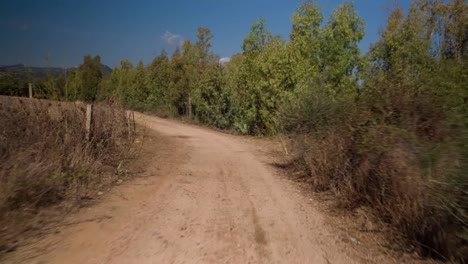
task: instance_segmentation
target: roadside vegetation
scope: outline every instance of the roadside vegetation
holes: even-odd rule
[[[20,238],[21,233],[31,229],[36,216],[44,209],[64,202],[74,204],[91,199],[99,192],[118,180],[121,163],[127,157],[131,139],[129,132],[127,118],[124,111],[99,104],[95,105],[92,116],[93,120],[89,135],[85,127],[86,113],[86,103],[61,102],[17,97],[0,96],[0,157],[2,161],[0,165],[0,222],[3,227],[0,231],[0,252],[13,250]],[[47,222],[44,218],[37,221]]]
[[[304,1],[291,16],[293,26],[288,41],[269,31],[265,19],[259,18],[252,26],[242,45],[242,52],[233,56],[229,63],[220,63],[219,57],[211,51],[212,32],[207,28],[199,27],[195,41],[187,40],[170,56],[164,51],[148,65],[139,62],[136,67],[126,59],[106,77],[100,71],[100,58],[86,56],[82,65],[65,76],[47,79],[51,82],[43,87],[44,96],[61,100],[114,101],[128,108],[168,116],[184,116],[210,126],[251,135],[267,135],[286,134],[293,138],[294,163],[304,171],[316,191],[331,191],[346,208],[369,206],[381,220],[400,232],[422,255],[457,261],[468,261],[468,174],[468,4],[462,0],[441,1],[413,0],[407,14],[398,6],[391,12],[379,40],[363,55],[358,45],[364,36],[365,24],[350,1],[337,6],[326,20],[315,1]]]
[[[59,201],[71,191],[75,193],[86,190],[90,185],[103,184],[107,180],[99,175],[93,175],[101,168],[107,166],[115,166],[115,162],[119,161],[119,151],[127,145],[128,139],[127,119],[123,111],[98,105],[94,107],[92,132],[90,140],[86,139],[85,118],[86,105],[82,103],[56,102],[41,100],[6,97],[1,96],[0,101],[0,121],[3,125],[1,132],[1,142],[0,155],[3,161],[0,169],[2,183],[0,187],[0,207],[3,212],[8,210],[20,208],[25,205],[37,207],[46,206]]]

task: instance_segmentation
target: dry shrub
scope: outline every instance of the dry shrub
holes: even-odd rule
[[[346,177],[345,173],[348,171],[349,163],[346,143],[346,139],[340,137],[335,133],[331,132],[327,137],[320,140],[318,140],[311,136],[303,136],[300,140],[300,145],[304,147],[302,151],[302,159],[306,169],[311,177],[310,180],[313,185],[317,190],[322,191],[330,189],[335,190],[342,182]]]
[[[99,173],[103,168],[114,168],[121,152],[125,147],[128,141],[127,119],[124,110],[113,109],[103,105],[94,105],[91,140],[86,140],[85,119],[86,107],[85,103],[59,102],[22,98],[0,96],[0,157],[2,161],[0,165],[0,209],[2,213],[26,207],[35,208],[51,205],[63,199],[68,195],[83,192],[91,188],[104,184],[110,180]]]
[[[319,191],[332,191],[339,199],[341,205],[352,209],[363,205],[370,206],[378,217],[392,226],[407,238],[424,255],[430,255],[438,258],[467,259],[466,235],[466,209],[460,201],[466,194],[466,190],[461,189],[464,185],[459,183],[459,166],[460,158],[456,145],[449,142],[442,144],[430,144],[408,131],[399,129],[392,126],[374,125],[357,129],[339,129],[329,132],[324,136],[319,137],[313,134],[301,137],[297,141],[302,148],[300,160],[305,167],[311,183]]]
[[[467,171],[468,123],[466,105],[462,105],[458,96],[445,91],[446,95],[438,96],[439,91],[431,86],[413,83],[396,85],[391,82],[384,81],[375,83],[376,88],[369,87],[366,95],[359,98],[352,108],[347,108],[336,115],[329,115],[328,125],[312,120],[314,125],[297,138],[296,143],[300,153],[297,164],[302,164],[314,188],[319,191],[330,190],[339,197],[340,204],[348,208],[355,208],[362,205],[370,206],[377,216],[407,238],[422,255],[464,262],[468,261],[468,182]],[[321,117],[315,114],[316,108],[313,104],[311,109],[303,119],[316,119]],[[328,107],[326,103],[318,107]]]

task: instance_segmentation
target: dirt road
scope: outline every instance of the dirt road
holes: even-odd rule
[[[349,243],[343,242],[326,223],[326,217],[311,205],[308,198],[287,179],[276,174],[262,150],[252,144],[251,140],[159,118],[137,115],[137,121],[159,134],[142,142],[146,145],[140,165],[144,177],[124,183],[105,195],[101,202],[72,216],[56,234],[48,235],[38,243],[19,249],[16,255],[22,257],[21,263],[227,263],[353,263],[364,261],[349,254]],[[15,257],[8,261],[14,262],[19,260]]]

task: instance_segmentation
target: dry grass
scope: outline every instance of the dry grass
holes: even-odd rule
[[[409,134],[394,128],[385,126],[375,126],[359,131],[336,130],[329,132],[326,136],[304,135],[297,139],[295,149],[300,149],[296,164],[301,164],[307,175],[307,179],[317,191],[331,191],[338,199],[340,206],[352,209],[365,205],[371,207],[375,215],[405,237],[419,250],[421,255],[430,255],[437,258],[462,261],[466,260],[468,251],[466,244],[466,211],[463,201],[466,191],[462,189],[466,184],[466,178],[462,176],[464,172],[459,170],[460,157],[454,144],[447,142],[438,145],[438,149],[434,150],[434,146],[425,141],[419,141]]]
[[[468,178],[466,173],[468,164],[467,109],[456,90],[443,91],[447,94],[440,95],[439,88],[428,85],[409,83],[397,84],[388,80],[383,80],[372,86],[350,107],[345,107],[335,115],[324,115],[328,122],[319,122],[322,115],[314,115],[316,111],[329,112],[327,104],[311,105],[312,110],[301,118],[311,119],[311,126],[299,135],[292,149],[297,150],[296,164],[300,164],[305,171],[306,178],[317,191],[330,191],[336,195],[341,206],[353,209],[364,205],[370,207],[377,218],[388,224],[394,230],[412,245],[407,248],[416,248],[421,255],[468,263],[468,201],[467,197]]]
[[[85,103],[57,102],[33,99],[0,96],[0,157],[2,161],[0,165],[0,211],[3,216],[20,209],[45,207],[63,200],[68,197],[77,195],[97,186],[108,184],[112,179],[114,172],[104,177],[102,171],[114,171],[123,152],[129,141],[127,119],[124,110],[114,109],[101,105],[94,105],[91,140],[86,140],[85,121]]]

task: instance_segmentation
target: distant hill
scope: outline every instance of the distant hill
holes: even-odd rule
[[[12,73],[17,74],[21,76],[37,78],[45,77],[49,74],[56,76],[67,73],[75,67],[70,68],[48,67],[34,67],[26,66],[23,64],[17,64],[15,65],[0,66],[0,73]],[[112,73],[112,69],[106,65],[102,64],[100,65],[101,71],[103,76],[108,76]]]

